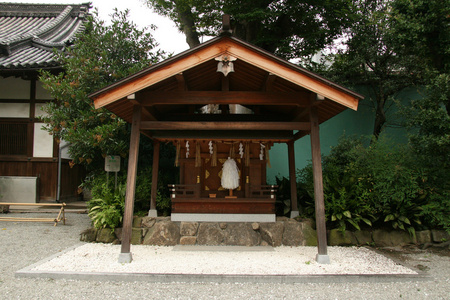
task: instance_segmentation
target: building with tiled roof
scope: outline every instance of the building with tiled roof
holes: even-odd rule
[[[0,3],[0,202],[27,202],[60,200],[76,196],[76,189],[80,181],[82,170],[69,168],[67,156],[62,154],[60,145],[43,129],[39,117],[46,113],[40,109],[53,98],[42,86],[38,78],[39,70],[63,71],[54,56],[54,50],[63,51],[72,45],[77,34],[83,31],[91,3],[69,5],[61,4],[40,4]],[[30,190],[34,191],[25,195],[21,193]]]
[[[58,67],[58,63],[54,60],[53,49],[63,50],[73,42],[76,34],[83,30],[83,25],[86,19],[90,4],[72,5],[60,5],[40,4],[36,5],[12,3],[0,3],[0,68],[1,72],[23,70]]]

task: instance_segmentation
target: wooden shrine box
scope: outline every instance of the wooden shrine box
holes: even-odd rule
[[[186,141],[182,140],[179,147],[180,183],[171,185],[172,210],[173,220],[187,220],[183,214],[247,214],[241,217],[248,217],[255,214],[262,214],[271,215],[269,219],[265,216],[264,220],[272,220],[275,214],[276,186],[266,184],[266,153],[265,149],[270,147],[270,143],[265,143],[238,141],[214,141],[216,154],[210,153],[209,140],[194,140]],[[230,156],[231,149],[231,155],[239,168],[240,186],[233,191],[233,197],[229,197],[229,190],[225,190],[221,185],[222,169],[223,164]],[[188,142],[189,150],[186,158],[187,149],[186,142]],[[200,153],[197,153],[197,144],[199,144]],[[248,150],[247,166],[245,155]],[[239,144],[243,149],[239,154]],[[223,218],[229,220],[230,215]],[[214,221],[218,217],[213,215]],[[215,158],[216,164],[212,163]]]

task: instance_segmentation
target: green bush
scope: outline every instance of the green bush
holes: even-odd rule
[[[93,223],[94,227],[99,228],[114,228],[122,226],[122,220],[124,209],[127,176],[125,172],[121,172],[118,176],[117,183],[117,189],[114,190],[115,182],[114,175],[110,175],[108,181],[106,173],[92,175],[83,185],[91,190],[92,198],[88,203],[88,213]],[[141,215],[146,215],[150,208],[151,191],[152,181],[152,169],[148,167],[139,171],[137,175],[134,208],[134,213]],[[171,203],[167,186],[167,178],[163,176],[159,176],[159,181],[156,202],[156,207],[159,213],[165,216],[170,215],[171,207]]]
[[[126,185],[122,183],[118,184],[117,190],[114,190],[114,185],[108,184],[106,182],[93,186],[92,191],[93,198],[88,203],[88,214],[92,221],[94,228],[109,228],[113,229],[121,226],[123,217],[126,187]]]
[[[439,228],[450,229],[450,202],[448,185],[449,179],[448,175],[440,174],[439,179],[435,176],[429,176],[434,173],[429,165],[419,159],[407,145],[396,145],[388,140],[381,137],[378,141],[366,141],[361,138],[349,138],[344,136],[328,155],[323,158],[323,170],[324,196],[327,222],[329,227],[345,230],[349,224],[355,229],[359,230],[362,224],[372,226],[383,227],[387,226],[396,229],[406,230],[414,236],[416,228]],[[306,191],[312,191],[312,169],[310,165],[299,172],[300,184],[304,186]],[[314,218],[314,203],[312,199],[307,202],[305,213]]]

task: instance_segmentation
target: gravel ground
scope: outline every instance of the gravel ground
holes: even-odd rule
[[[216,247],[220,251],[174,251],[172,247],[165,247],[141,245],[132,245],[131,250],[133,257],[132,263],[122,264],[118,263],[118,258],[120,251],[120,245],[89,243],[80,246],[59,256],[41,264],[31,270],[36,271],[97,272],[132,273],[175,274],[215,274],[238,275],[307,275],[314,274],[318,275],[333,274],[417,274],[417,272],[398,264],[382,255],[366,248],[352,247],[329,247],[328,252],[331,258],[331,264],[318,264],[314,259],[317,252],[317,247],[277,247],[271,251],[245,251],[245,246],[243,251],[234,251],[234,247]],[[209,247],[200,247],[201,249],[212,249]],[[232,251],[221,251],[224,248]]]
[[[0,299],[102,299],[106,298],[115,299],[449,299],[450,291],[450,259],[448,250],[437,252],[432,250],[404,249],[382,249],[386,254],[402,261],[403,265],[409,268],[426,272],[432,279],[425,281],[375,283],[312,283],[290,284],[210,283],[157,283],[135,282],[92,281],[15,278],[14,273],[19,270],[79,243],[79,233],[89,227],[89,220],[86,214],[67,213],[67,225],[59,225],[55,227],[50,223],[0,222],[0,252]],[[28,213],[27,217],[42,216],[42,213]]]

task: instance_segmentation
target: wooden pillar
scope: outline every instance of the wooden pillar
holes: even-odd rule
[[[151,217],[157,217],[156,202],[157,194],[158,182],[159,164],[160,142],[154,139],[153,144],[153,159],[152,172],[152,176],[151,195],[150,210],[148,215]]]
[[[287,143],[288,149],[289,171],[290,186],[291,194],[291,213],[290,217],[293,218],[299,216],[298,204],[297,201],[297,186],[296,179],[295,158],[294,141],[292,141]]]
[[[132,231],[132,227],[134,204],[136,181],[138,158],[140,134],[141,110],[141,105],[134,105],[133,109],[133,113],[131,133],[129,155],[128,166],[127,181],[124,213],[122,235],[121,252],[119,258],[119,263],[129,263],[133,260],[130,251],[130,243]]]
[[[310,136],[311,140],[311,145],[312,159],[314,183],[315,207],[316,225],[318,244],[318,253],[315,259],[320,263],[329,263],[329,258],[327,252],[327,239],[326,234],[325,211],[323,187],[322,169],[319,130],[319,123],[317,110],[317,106],[311,106],[310,111],[311,132]]]

